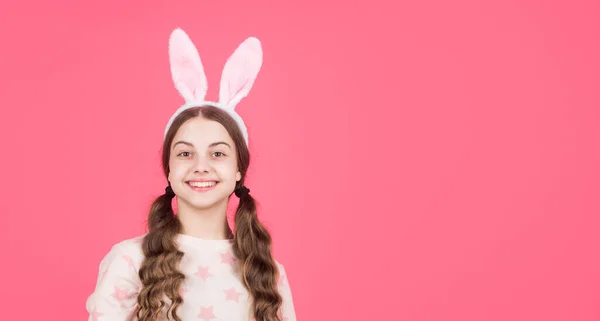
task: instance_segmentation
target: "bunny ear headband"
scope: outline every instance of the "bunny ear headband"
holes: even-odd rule
[[[169,41],[169,57],[172,77],[175,87],[186,102],[172,116],[167,124],[164,134],[165,137],[175,118],[186,109],[199,106],[209,105],[223,109],[231,115],[238,125],[244,137],[246,144],[248,144],[248,135],[246,127],[242,119],[235,111],[236,105],[249,94],[262,64],[262,50],[260,41],[252,36],[240,44],[227,61],[222,72],[219,94],[219,102],[205,101],[204,99],[208,88],[208,84],[198,51],[186,33],[177,27],[171,34]]]

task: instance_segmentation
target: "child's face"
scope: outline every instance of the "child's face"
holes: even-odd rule
[[[188,203],[191,207],[199,209],[207,209],[226,201],[234,190],[237,181],[241,180],[241,174],[238,169],[236,148],[233,141],[226,130],[220,123],[200,117],[195,117],[185,122],[178,131],[171,145],[169,181],[175,193],[180,200]],[[192,181],[197,182],[194,187]]]

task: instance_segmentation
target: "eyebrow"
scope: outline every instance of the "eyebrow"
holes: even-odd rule
[[[228,143],[222,141],[218,142],[210,143],[209,148],[212,147],[222,144],[226,145],[227,146],[231,149],[231,147]],[[184,141],[178,141],[173,145],[173,149],[174,149],[176,145],[181,144],[188,145],[186,146],[194,147],[192,143]]]

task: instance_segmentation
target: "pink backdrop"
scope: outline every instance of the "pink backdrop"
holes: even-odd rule
[[[183,27],[199,47],[209,79],[208,99],[216,99],[222,65],[237,45],[250,34],[262,39],[266,59],[253,91],[238,109],[249,127],[252,161],[248,185],[260,203],[260,216],[275,237],[275,255],[289,273],[299,320],[502,321],[506,320],[585,321],[600,320],[600,221],[599,83],[598,1],[589,1],[393,1],[295,1],[93,1],[3,1],[0,6],[1,76],[2,201],[0,293],[3,320],[86,320],[85,301],[93,289],[100,259],[116,241],[143,233],[147,206],[164,188],[166,180],[160,174],[159,153],[165,122],[182,101],[173,87],[168,67],[167,40],[172,28]]]

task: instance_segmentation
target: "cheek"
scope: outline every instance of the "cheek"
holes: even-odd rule
[[[171,161],[169,167],[169,177],[173,179],[175,179],[183,177],[188,170],[187,166],[183,163],[174,161]]]
[[[236,180],[237,175],[236,174],[238,170],[236,165],[235,162],[226,162],[228,163],[223,163],[219,164],[218,169],[220,175],[222,179],[232,180]]]

